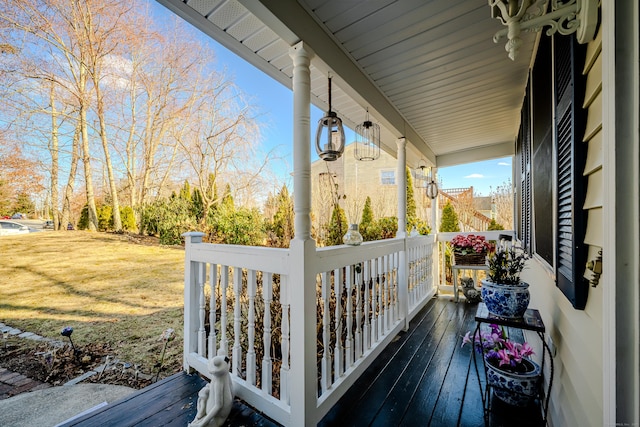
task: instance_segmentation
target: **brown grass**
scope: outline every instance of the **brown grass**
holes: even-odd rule
[[[74,327],[73,339],[75,344],[106,343],[117,353],[113,355],[123,361],[141,364],[145,372],[153,372],[153,365],[158,362],[163,343],[157,339],[166,328],[173,328],[176,333],[176,340],[169,343],[165,357],[165,365],[179,366],[182,362],[183,294],[184,253],[182,249],[139,244],[131,236],[100,233],[58,231],[34,233],[18,236],[4,236],[0,238],[0,321],[14,327],[48,337],[64,339],[59,333],[64,326]]]

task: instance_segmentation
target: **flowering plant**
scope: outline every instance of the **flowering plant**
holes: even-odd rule
[[[522,361],[535,353],[527,342],[521,343],[517,343],[509,340],[504,329],[496,324],[490,324],[490,331],[481,331],[479,335],[475,336],[474,345],[476,351],[483,354],[486,361],[492,365],[508,371],[521,373],[527,370],[526,366]],[[463,339],[463,346],[467,343],[471,343],[471,332],[467,332]]]
[[[487,260],[488,268],[488,274],[489,278],[493,283],[509,285],[516,285],[520,283],[520,274],[524,268],[528,255],[520,248],[507,244],[500,244],[493,253],[489,255]]]
[[[475,254],[484,254],[493,251],[494,245],[487,241],[484,236],[478,236],[471,234],[467,235],[456,235],[450,242],[453,248],[454,253],[462,255]]]

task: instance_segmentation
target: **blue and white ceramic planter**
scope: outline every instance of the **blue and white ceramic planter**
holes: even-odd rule
[[[530,300],[530,296],[527,283],[521,282],[517,285],[509,285],[499,284],[486,280],[482,280],[481,296],[483,301],[486,305],[489,313],[503,318],[514,319],[522,317],[528,307]]]
[[[527,369],[525,373],[516,373],[507,371],[494,366],[486,360],[487,378],[488,383],[493,389],[495,396],[507,404],[517,406],[526,406],[536,397],[539,389],[539,383],[541,376],[541,370],[539,365],[528,358],[524,358],[522,363],[526,365]]]

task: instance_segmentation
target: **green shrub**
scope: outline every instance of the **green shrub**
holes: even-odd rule
[[[453,206],[450,202],[447,202],[442,210],[442,217],[439,232],[460,232],[459,224],[459,220]]]
[[[335,204],[332,214],[330,222],[328,225],[327,236],[325,240],[325,246],[330,246],[339,245],[343,244],[343,237],[346,233],[348,229],[348,224],[345,212],[340,206],[336,205]]]
[[[120,207],[121,221],[123,230],[130,231],[135,231],[137,228],[133,209],[129,205],[124,207]]]
[[[496,222],[495,219],[491,219],[491,221],[489,225],[488,226],[487,230],[491,231],[498,230],[504,230],[504,227]]]
[[[102,205],[97,207],[98,225],[98,231],[106,231],[113,228],[113,210],[111,205]]]
[[[257,209],[240,208],[235,209],[232,204],[221,204],[215,212],[209,216],[208,221],[210,228],[210,240],[219,243],[258,246],[264,244],[266,236],[262,216]]]

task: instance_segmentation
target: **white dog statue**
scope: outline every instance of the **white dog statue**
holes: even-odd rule
[[[231,375],[229,371],[229,358],[223,355],[219,355],[209,360],[208,369],[212,376],[211,382],[200,390],[198,394],[197,409],[197,413],[195,419],[187,426],[192,427],[219,427],[223,425],[231,410],[234,398]]]

